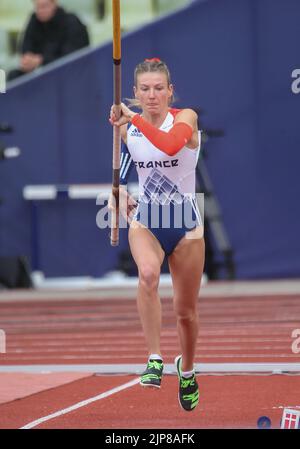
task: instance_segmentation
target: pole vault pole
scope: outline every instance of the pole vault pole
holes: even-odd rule
[[[113,76],[114,80],[113,91],[113,102],[116,107],[117,118],[119,118],[121,113],[121,40],[120,17],[120,0],[112,0],[113,33]],[[120,170],[120,159],[121,137],[121,131],[119,127],[113,126],[113,162],[112,185],[112,193],[115,203],[115,207],[112,212],[111,229],[110,240],[112,246],[118,246],[119,242],[119,192]]]

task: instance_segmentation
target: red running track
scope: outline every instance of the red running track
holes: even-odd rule
[[[57,418],[45,422],[39,427],[80,428],[255,428],[257,417],[267,415],[274,420],[274,427],[279,427],[280,418],[284,406],[299,406],[295,393],[299,388],[299,377],[285,375],[257,376],[253,375],[207,376],[202,374],[199,378],[201,391],[201,401],[197,410],[188,415],[179,408],[177,401],[177,380],[175,376],[165,376],[161,391],[146,391],[137,385]],[[0,302],[0,328],[6,331],[7,353],[0,355],[1,365],[70,364],[129,364],[146,363],[145,345],[134,300],[86,300],[80,301]],[[219,298],[200,298],[199,303],[200,327],[196,363],[251,362],[267,362],[290,363],[299,361],[299,355],[292,352],[292,331],[300,326],[300,298],[296,295],[279,296]],[[0,405],[1,428],[15,428],[122,384],[133,378],[126,376],[95,376],[86,373],[84,378],[76,380],[62,380],[61,385],[48,386],[31,395],[21,394],[22,399],[9,401]],[[162,347],[165,363],[172,363],[179,350],[176,332],[176,326],[171,300],[162,300],[163,316]]]
[[[280,421],[284,407],[299,408],[300,377],[291,377],[282,375],[260,376],[239,375],[217,376],[198,375],[200,390],[200,404],[192,413],[184,412],[179,406],[177,400],[177,380],[175,376],[165,376],[161,390],[146,389],[137,385],[56,418],[33,427],[37,428],[82,429],[112,429],[125,428],[140,429],[144,428],[157,429],[163,428],[170,429],[206,428],[221,429],[229,428],[238,429],[256,428],[257,419],[261,416],[268,416],[272,422],[272,428],[280,428]],[[132,379],[132,376],[91,376],[83,379],[12,402],[0,405],[1,428],[19,428],[31,422],[111,389]]]
[[[86,300],[81,301],[21,302],[0,304],[0,328],[6,332],[7,344],[7,353],[0,356],[2,365],[27,364],[73,364],[144,363],[146,355],[144,339],[134,300]],[[196,362],[294,362],[299,360],[299,355],[292,353],[291,346],[293,341],[291,335],[293,330],[300,327],[300,297],[296,295],[281,297],[272,297],[200,298],[199,303],[199,311],[200,327]],[[172,363],[179,350],[175,320],[171,300],[162,300],[163,315],[162,348],[166,363]]]

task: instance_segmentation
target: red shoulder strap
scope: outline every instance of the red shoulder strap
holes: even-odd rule
[[[174,119],[176,116],[182,109],[173,108],[169,108],[169,112],[173,115]]]

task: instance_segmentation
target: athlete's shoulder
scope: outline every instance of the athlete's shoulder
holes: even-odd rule
[[[197,118],[198,116],[196,112],[193,109],[189,108],[184,108],[180,109],[176,108],[169,108],[169,112],[173,115],[174,118],[179,116],[188,114],[189,115],[193,117],[193,118]]]

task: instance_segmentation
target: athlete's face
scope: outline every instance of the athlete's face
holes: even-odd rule
[[[170,100],[173,94],[173,85],[168,85],[168,81],[166,73],[161,72],[145,72],[147,73],[142,73],[137,76],[137,84],[134,88],[135,97],[139,100],[142,110],[151,114],[158,114],[165,111],[169,107]]]

